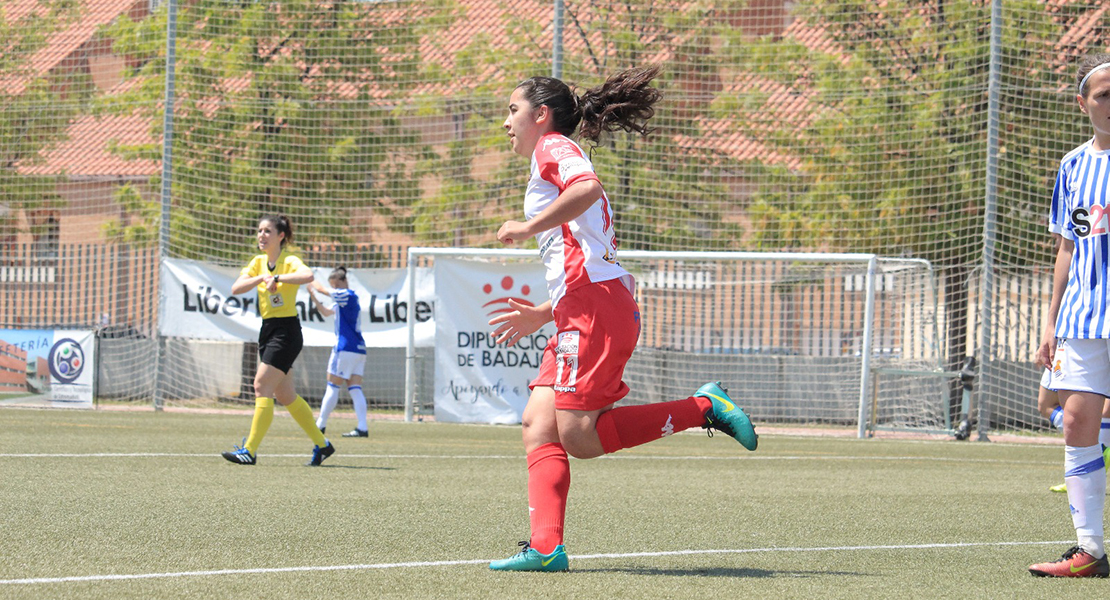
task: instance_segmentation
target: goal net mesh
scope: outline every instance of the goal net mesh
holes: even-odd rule
[[[866,334],[870,333],[870,370],[899,370],[907,380],[931,373],[916,385],[885,380],[866,400],[868,421],[875,398],[877,427],[946,429],[951,421],[950,378],[935,376],[941,370],[939,329],[943,323],[937,300],[934,271],[926,261],[878,258],[872,281],[873,313],[868,327],[868,259],[841,262],[816,253],[805,258],[774,253],[701,256],[694,252],[658,257],[646,252],[620,256],[621,264],[634,275],[641,320],[640,341],[623,377],[632,390],[622,403],[651,403],[685,398],[707,381],[720,381],[757,422],[804,425],[858,426]],[[479,258],[451,257],[503,264],[533,263],[540,274],[543,268],[535,257],[521,258],[492,255]],[[416,386],[415,399],[422,405],[433,403],[437,390],[426,383]],[[429,371],[430,354],[416,361],[419,371]],[[451,295],[451,290],[436,290],[439,299]]]
[[[159,259],[167,257],[238,269],[253,254],[252,231],[261,213],[290,215],[304,259],[314,267],[401,268],[407,246],[495,247],[497,225],[519,215],[527,163],[510,152],[502,127],[509,93],[526,76],[558,73],[582,92],[623,68],[660,63],[663,94],[647,140],[615,131],[591,155],[615,209],[622,249],[853,252],[924,259],[934,266],[940,315],[936,358],[943,370],[958,370],[968,355],[979,360],[975,396],[990,429],[1047,430],[1033,406],[1039,373],[1031,358],[1042,334],[1054,246],[1045,227],[1048,200],[1060,156],[1089,138],[1089,126],[1075,104],[1076,59],[1105,48],[1110,0],[920,1],[749,0],[621,2],[606,0],[285,0],[278,2],[204,0],[8,0],[0,4],[0,274],[0,329],[81,328],[100,332],[98,391],[103,400],[183,402],[241,395],[253,375],[245,346],[159,336]],[[883,377],[879,392],[946,398],[958,395],[945,382]],[[738,340],[739,348],[776,348],[772,340]],[[376,363],[391,371],[404,360],[393,353]],[[8,387],[27,386],[16,365]],[[661,346],[694,343],[680,332]],[[725,358],[706,351],[694,353],[708,364]],[[399,403],[392,388],[381,392],[382,403]],[[169,39],[177,62],[167,70]]]

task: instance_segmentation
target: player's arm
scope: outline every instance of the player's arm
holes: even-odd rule
[[[1035,357],[1036,362],[1051,369],[1056,345],[1055,331],[1057,319],[1064,291],[1067,285],[1070,266],[1074,249],[1074,241],[1062,237],[1059,247],[1054,268],[1052,297],[1041,342]]]
[[[510,244],[530,238],[541,232],[549,230],[569,222],[582,214],[601,198],[603,191],[601,184],[597,179],[590,178],[581,180],[571,184],[546,208],[527,222],[509,221],[503,224],[498,233],[498,239],[505,244]]]
[[[333,290],[330,288],[319,282],[319,280],[314,279],[308,285],[310,293],[314,290],[323,294],[330,296]]]
[[[321,314],[327,317],[335,314],[334,310],[320,301],[316,295],[316,291],[330,295],[330,290],[321,284],[314,280],[307,286],[306,286],[309,292],[311,301],[316,305]]]
[[[550,299],[539,306],[528,306],[510,298],[508,302],[513,311],[499,315],[489,321],[489,325],[501,325],[492,333],[497,344],[503,343],[510,347],[516,344],[521,338],[532,334],[545,324],[553,320],[552,306]]]

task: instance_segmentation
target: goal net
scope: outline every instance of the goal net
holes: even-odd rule
[[[963,411],[961,390],[951,377],[969,355],[977,359],[974,399],[989,430],[1055,431],[1034,409],[1039,370],[1033,361],[1050,295],[1053,244],[1044,223],[1059,158],[1090,138],[1090,127],[1074,100],[1078,59],[1102,50],[1110,30],[1110,0],[987,2],[980,0],[899,0],[847,3],[828,0],[615,1],[611,0],[286,0],[275,2],[208,0],[2,0],[0,33],[7,42],[0,68],[0,326],[8,343],[28,331],[63,329],[97,331],[97,399],[147,405],[250,396],[252,345],[161,334],[159,264],[164,259],[196,260],[235,270],[251,259],[253,229],[261,213],[289,214],[308,265],[400,269],[408,246],[496,248],[497,225],[519,215],[525,163],[510,151],[502,127],[513,86],[533,75],[556,75],[583,93],[624,68],[659,63],[660,100],[647,138],[614,131],[591,154],[610,198],[624,249],[865,253],[927,260],[936,270],[938,358],[944,378],[877,371],[875,422],[921,423],[946,430]],[[683,349],[722,361],[768,359],[767,369],[806,357],[853,359],[853,332],[829,327],[795,342],[797,355],[765,355],[784,344],[770,334],[726,321],[733,355]],[[5,358],[0,403],[30,393],[44,369],[22,345]],[[698,331],[718,331],[712,322],[660,334],[646,330],[643,349],[677,361],[668,348],[710,348],[719,344]],[[318,403],[327,348],[307,350],[298,366],[306,399]],[[888,397],[949,397],[948,416],[912,413],[913,402]],[[404,369],[404,351],[374,350],[370,360],[391,378]],[[390,382],[375,401],[400,407],[402,383]],[[895,353],[908,351],[875,339],[876,365]],[[673,288],[675,319],[687,308],[689,291]],[[645,302],[658,292],[644,283]]]
[[[926,261],[876,257],[872,255],[720,252],[674,252],[622,251],[620,261],[636,277],[636,297],[642,314],[639,345],[624,373],[632,392],[622,403],[650,403],[684,398],[708,381],[722,381],[732,397],[760,423],[849,427],[853,428],[948,429],[950,421],[950,376],[942,371],[939,359],[941,315],[933,270]],[[465,260],[502,265],[506,270],[530,263],[542,279],[542,267],[533,252],[414,247],[412,255],[432,259],[435,272],[438,260]],[[422,407],[444,400],[442,386],[416,385],[409,387],[409,400]],[[408,362],[421,372],[428,371],[427,361],[439,359],[427,355]],[[437,302],[458,293],[456,289],[436,290]],[[871,388],[876,372],[888,372],[880,387]],[[444,318],[444,307],[437,306],[437,318]]]

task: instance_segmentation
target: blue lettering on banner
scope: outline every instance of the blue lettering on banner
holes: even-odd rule
[[[457,348],[481,348],[494,349],[498,347],[495,336],[485,331],[460,331],[457,335]],[[541,350],[548,344],[549,336],[542,333],[536,333],[518,339],[516,344],[511,348],[524,351]]]
[[[16,349],[22,350],[28,352],[44,348],[48,348],[51,344],[49,338],[43,336],[42,338],[27,340],[19,342],[3,342],[0,346],[0,352],[9,353]]]

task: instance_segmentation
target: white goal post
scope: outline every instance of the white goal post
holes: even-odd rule
[[[928,261],[846,253],[622,251],[619,260],[637,278],[637,297],[642,313],[642,338],[624,377],[634,390],[627,402],[677,399],[699,376],[709,380],[730,375],[731,392],[758,422],[856,426],[858,437],[866,437],[870,428],[951,430],[946,376],[954,375],[941,370],[940,313],[933,270]],[[436,258],[540,264],[536,250],[410,247],[407,264],[412,282],[419,264],[434,264]],[[409,320],[404,398],[405,420],[412,421],[419,402],[416,378],[418,357],[413,320]],[[884,387],[881,406],[872,382],[877,372],[906,374],[910,380],[936,384]],[[410,286],[408,306],[414,306],[414,291]],[[421,390],[425,403],[432,390]],[[438,309],[443,290],[436,290]]]

